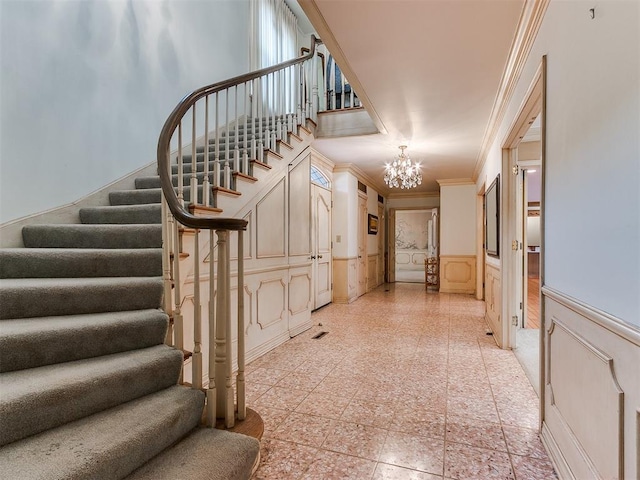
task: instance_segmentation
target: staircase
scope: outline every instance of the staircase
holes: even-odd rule
[[[160,308],[163,294],[160,190],[156,186],[159,178],[140,178],[135,183],[143,188],[110,193],[110,206],[80,209],[78,225],[30,225],[23,229],[24,248],[0,250],[0,449],[0,470],[6,479],[122,479],[133,473],[130,478],[195,478],[248,479],[258,456],[259,442],[246,436],[200,427],[205,395],[199,390],[178,385],[184,353],[164,344],[169,318]]]
[[[79,209],[77,224],[26,225],[22,231],[24,248],[0,249],[0,471],[3,479],[29,480],[34,479],[248,479],[258,462],[259,442],[247,436],[211,428],[219,418],[228,427],[245,418],[244,387],[244,335],[238,335],[236,386],[232,382],[229,232],[237,230],[238,254],[235,263],[238,284],[243,284],[242,232],[248,222],[234,217],[243,205],[236,199],[244,193],[250,198],[260,191],[259,183],[287,174],[287,155],[297,155],[309,144],[312,104],[305,86],[303,63],[313,59],[316,40],[312,38],[312,54],[246,76],[206,87],[185,98],[168,118],[159,140],[158,155],[159,175],[136,178],[135,189],[109,192],[109,205]],[[209,384],[204,395],[202,385],[203,366],[199,292],[194,300],[193,388],[181,385],[186,354],[182,341],[184,330],[180,289],[186,275],[180,273],[185,231],[193,234],[190,272],[199,291],[199,230],[209,230],[209,304],[217,309],[209,318]],[[215,96],[217,118],[218,92],[224,91],[235,91],[237,116],[209,129],[205,120],[203,138],[191,137],[190,156],[182,146],[182,117],[192,110],[195,130],[196,101]],[[275,100],[262,99],[263,86],[275,81],[276,77],[295,88],[287,94],[298,99],[298,113],[287,113],[284,93]],[[239,85],[244,84],[245,110],[258,116],[244,114],[237,108]],[[244,331],[243,295],[238,296],[238,332]],[[170,154],[170,145],[177,130],[179,148]],[[287,82],[299,67],[300,83]],[[252,85],[256,100],[249,104],[248,85]],[[278,113],[269,106],[279,103]]]

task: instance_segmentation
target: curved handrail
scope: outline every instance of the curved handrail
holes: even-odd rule
[[[207,229],[246,230],[247,221],[239,218],[207,217],[201,217],[191,214],[179,200],[174,189],[171,177],[169,173],[169,151],[171,139],[182,118],[186,113],[199,99],[226,89],[306,61],[314,57],[316,44],[321,42],[315,36],[311,34],[311,46],[308,54],[279,64],[242,75],[198,89],[184,97],[174,109],[165,122],[159,138],[157,150],[157,161],[162,191],[171,212],[178,222],[187,227]]]

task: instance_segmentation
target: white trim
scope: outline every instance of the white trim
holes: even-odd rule
[[[640,329],[623,321],[616,317],[600,310],[555,289],[544,285],[541,290],[543,295],[557,302],[565,307],[590,320],[613,333],[637,346],[640,346]]]
[[[541,439],[557,474],[560,480],[576,480],[559,447],[546,423],[543,423],[541,431]]]
[[[526,61],[536,38],[550,0],[525,0],[525,2],[503,74],[501,79],[500,84],[492,109],[489,121],[485,130],[481,148],[478,155],[472,177],[477,180],[486,160],[489,150],[495,139],[519,80]]]

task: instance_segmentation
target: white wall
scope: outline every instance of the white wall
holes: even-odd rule
[[[440,196],[440,255],[476,255],[476,188],[474,184],[469,185],[441,185]]]
[[[368,213],[373,215],[379,217],[378,212],[378,192],[369,186],[367,186],[367,209]],[[367,235],[367,254],[378,254],[378,235],[382,234],[381,224],[384,220],[382,218],[378,218],[378,232],[376,235],[370,234]]]
[[[332,214],[333,256],[345,258],[357,256],[357,220],[358,216],[357,205],[358,196],[357,191],[357,180],[355,176],[349,172],[343,171],[341,172],[334,172],[333,179],[333,196],[334,206]]]
[[[165,119],[180,99],[194,89],[248,71],[249,0],[121,1],[99,0],[73,1],[55,0],[35,1],[2,1],[0,67],[1,130],[0,135],[0,223],[69,203],[154,160],[158,135]]]
[[[392,196],[387,199],[385,206],[387,210],[393,208],[412,208],[416,209],[425,208],[432,208],[440,206],[440,200],[439,196],[410,197],[394,197]]]
[[[545,216],[545,282],[549,286],[633,325],[640,326],[640,190],[640,143],[637,136],[640,131],[640,2],[626,1],[598,1],[595,19],[591,19],[588,11],[592,6],[579,2],[552,1],[509,108],[478,182],[493,178],[500,170],[502,141],[545,54],[548,59],[547,90],[547,122]]]

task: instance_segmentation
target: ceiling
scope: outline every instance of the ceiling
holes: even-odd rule
[[[300,6],[333,55],[361,99],[381,133],[367,136],[317,139],[313,146],[337,164],[354,164],[373,180],[377,189],[385,196],[399,191],[387,189],[382,180],[385,164],[399,153],[398,145],[408,144],[407,154],[422,165],[423,184],[411,193],[438,192],[438,179],[471,178],[478,156],[524,3],[518,0],[299,0]]]

